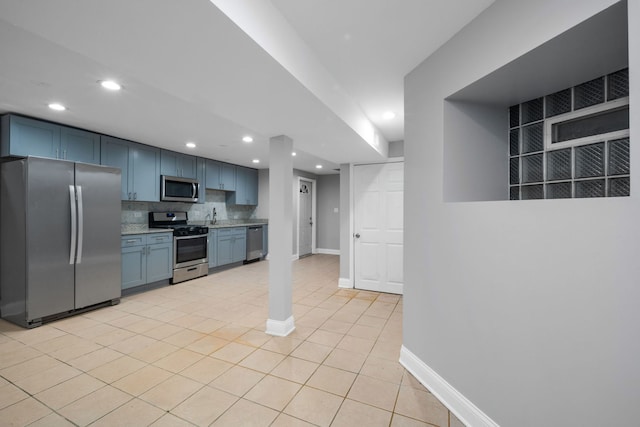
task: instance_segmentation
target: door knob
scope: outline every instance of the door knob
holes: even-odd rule
[[[360,234],[359,233],[355,233],[357,234],[354,234],[355,239],[356,238],[360,238]]]

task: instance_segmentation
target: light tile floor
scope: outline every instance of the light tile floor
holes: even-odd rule
[[[296,330],[288,337],[266,336],[268,262],[260,262],[220,272],[207,277],[123,298],[120,304],[64,319],[28,331],[0,320],[0,426],[128,426],[330,426],[429,426],[458,427],[462,424],[398,363],[402,328],[402,298],[395,295],[338,288],[338,256],[316,255],[293,262],[294,280],[293,295]]]

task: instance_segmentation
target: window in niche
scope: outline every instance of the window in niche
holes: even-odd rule
[[[628,69],[623,70],[586,82],[577,86],[509,107],[509,200],[603,197],[621,197],[630,195],[629,124],[629,92]]]

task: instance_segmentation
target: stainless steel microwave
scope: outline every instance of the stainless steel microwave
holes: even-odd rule
[[[196,203],[199,197],[199,182],[194,179],[161,175],[161,201],[172,201]]]

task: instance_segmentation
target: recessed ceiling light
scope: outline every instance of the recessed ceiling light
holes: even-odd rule
[[[319,164],[315,166],[317,170],[318,169],[322,169],[324,167],[320,164]]]
[[[57,111],[65,111],[66,109],[67,108],[63,105],[59,103],[51,103],[47,106],[51,109]]]
[[[388,111],[384,113],[383,112],[382,118],[386,120],[390,120],[396,117],[396,114],[392,111]]]
[[[195,148],[196,146],[197,145],[193,142],[188,142],[185,144],[187,148]]]
[[[122,86],[116,82],[112,80],[103,80],[105,81],[100,81],[101,86],[106,89],[114,91],[119,91],[122,87]]]
[[[250,136],[244,136],[242,139],[243,142],[249,143],[253,142],[253,138]]]
[[[253,159],[252,162],[256,164],[261,162],[260,161],[259,159],[258,159]]]
[[[295,152],[290,153],[293,155],[291,156],[295,156],[298,154]]]

